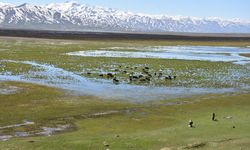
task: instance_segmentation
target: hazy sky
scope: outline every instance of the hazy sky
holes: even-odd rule
[[[74,0],[79,3],[84,3],[92,5],[105,6],[103,7],[115,8],[128,11],[127,10],[138,13],[139,12],[151,14],[163,14],[175,16],[178,15],[184,16],[207,17],[219,17],[227,19],[238,18],[250,21],[250,0]],[[66,2],[63,0],[0,0],[0,2],[4,2],[17,4],[21,4],[25,2],[33,4],[43,4],[59,2]]]

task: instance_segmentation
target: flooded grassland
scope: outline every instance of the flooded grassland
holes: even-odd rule
[[[0,149],[117,149],[163,149],[188,148],[199,144],[205,150],[219,145],[224,148],[234,148],[243,143],[247,147],[250,141],[246,133],[249,129],[249,110],[250,60],[248,56],[250,53],[249,42],[185,42],[151,41],[83,41],[26,39],[8,39],[0,38],[0,45],[0,145]],[[186,126],[189,119],[194,120],[196,128],[191,130]],[[218,122],[212,122],[209,117],[212,112],[218,114]],[[54,144],[49,144],[52,140]]]

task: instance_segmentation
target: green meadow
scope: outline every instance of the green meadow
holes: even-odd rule
[[[0,150],[7,150],[126,150],[164,150],[197,149],[207,150],[214,149],[222,150],[249,149],[250,145],[250,95],[249,91],[250,77],[249,64],[239,65],[228,62],[211,62],[207,61],[147,58],[126,58],[92,57],[70,56],[65,53],[88,50],[95,50],[112,47],[130,47],[191,45],[196,46],[226,46],[245,47],[250,45],[250,41],[225,42],[173,41],[133,40],[116,40],[112,41],[106,40],[64,40],[17,38],[10,38],[0,37],[0,75],[17,77],[21,75],[25,79],[31,76],[37,80],[50,79],[49,74],[43,74],[44,68],[20,62],[34,62],[51,66],[62,69],[85,79],[107,82],[113,82],[110,78],[100,76],[101,73],[115,72],[117,78],[125,84],[134,86],[163,87],[177,87],[192,88],[192,87],[221,89],[226,88],[241,88],[232,92],[222,93],[212,93],[165,99],[156,99],[144,102],[135,102],[127,100],[105,99],[100,96],[82,94],[60,88],[19,79],[11,80],[0,80]],[[149,73],[153,74],[161,69],[170,70],[172,76],[176,75],[177,79],[171,80],[160,79],[153,76],[150,82],[129,82],[129,73],[141,73],[144,67],[149,67]],[[189,129],[188,124],[190,118],[194,123],[194,127]],[[216,121],[212,121],[211,116],[212,112],[216,114]],[[59,77],[60,81],[71,80],[67,78]],[[32,124],[24,124],[29,120]],[[47,73],[53,73],[52,69]]]

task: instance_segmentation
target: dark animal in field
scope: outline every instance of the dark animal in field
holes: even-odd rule
[[[174,76],[174,79],[178,78],[176,77],[178,76]]]
[[[130,74],[129,78],[130,82],[134,79],[133,78]]]
[[[115,69],[116,72],[120,70],[119,69]]]
[[[91,75],[91,73],[89,72],[87,72],[87,75]]]
[[[161,78],[163,75],[164,74],[160,72],[158,76],[158,78]]]
[[[131,75],[130,74],[129,79],[130,82],[135,81],[139,79],[139,77],[135,75]]]
[[[158,74],[155,72],[154,75],[155,76]]]
[[[132,76],[133,79],[139,79],[139,77],[137,76]]]
[[[123,71],[124,74],[128,73],[126,72],[128,71]]]
[[[109,78],[113,78],[115,76],[111,73],[107,73],[107,77]]]
[[[139,82],[146,82],[147,80],[143,78],[139,80],[141,81]]]
[[[130,75],[129,78],[130,82],[135,80],[139,79],[139,77],[135,75]]]
[[[134,67],[134,69],[137,69],[139,67]]]
[[[172,80],[174,78],[175,80],[175,78],[169,75],[170,76],[166,76],[165,79],[166,80]]]
[[[115,84],[119,84],[119,80],[115,77],[114,79],[113,77],[113,83]]]
[[[150,78],[150,77],[149,78],[148,76],[144,78],[148,81],[152,80]]]
[[[143,69],[143,73],[148,74],[149,74],[149,72]]]
[[[104,74],[101,74],[98,76],[103,77],[104,77]]]
[[[140,78],[141,78],[145,77],[142,75],[137,76]]]
[[[119,68],[123,67],[121,66],[120,64]]]
[[[149,67],[145,67],[146,70],[149,70]]]

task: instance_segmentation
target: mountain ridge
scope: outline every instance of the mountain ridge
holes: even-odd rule
[[[250,22],[236,19],[230,20],[225,20],[217,18],[211,18],[179,17],[174,17],[163,15],[153,15],[134,13],[127,11],[121,11],[116,9],[100,7],[83,4],[79,4],[75,2],[55,3],[44,5],[34,5],[26,3],[19,5],[8,4],[0,2],[0,27],[5,28],[13,28],[36,29],[68,30],[85,31],[111,31],[134,32],[189,32],[212,33],[250,33]]]

